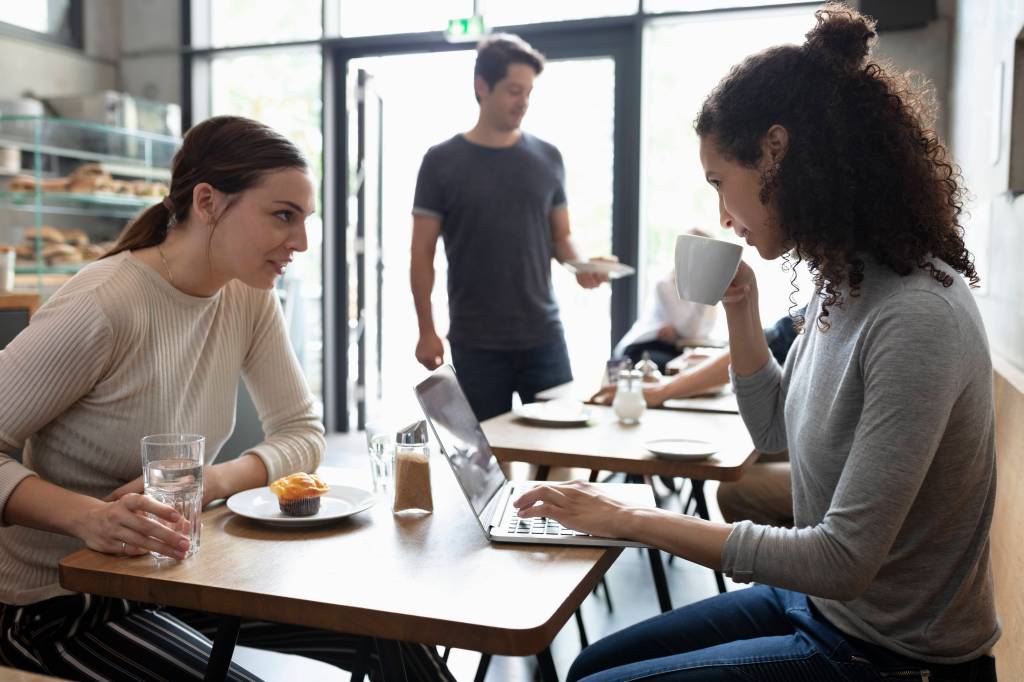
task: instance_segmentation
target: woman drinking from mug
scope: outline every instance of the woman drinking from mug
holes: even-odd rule
[[[297,252],[306,251],[305,220],[314,211],[315,193],[307,162],[291,142],[260,123],[239,117],[216,117],[191,128],[173,161],[169,196],[130,223],[111,252],[76,275],[46,302],[29,325],[0,355],[0,454],[0,540],[0,663],[73,680],[145,680],[202,678],[211,642],[186,622],[212,622],[201,614],[177,613],[144,604],[65,591],[58,583],[58,560],[83,547],[115,555],[140,556],[151,551],[181,559],[189,548],[187,537],[151,517],[177,522],[177,511],[142,494],[140,438],[148,434],[178,432],[205,435],[204,504],[298,471],[314,471],[322,460],[326,443],[311,395],[290,346],[273,286]],[[307,652],[336,665],[351,665],[362,638],[269,623],[243,623],[239,641],[264,648]],[[234,426],[236,389],[243,377],[260,412],[266,439],[233,461],[211,464]],[[407,657],[431,672],[422,678],[436,680],[434,655],[410,644]],[[230,679],[255,679],[233,663]],[[24,446],[24,463],[7,456]]]
[[[736,65],[706,100],[696,122],[705,176],[719,194],[721,222],[755,247],[765,260],[788,256],[808,264],[817,285],[802,330],[783,369],[771,359],[759,319],[757,282],[750,267],[742,263],[723,300],[729,326],[732,379],[742,416],[758,450],[775,453],[789,447],[796,528],[786,529],[741,522],[727,526],[665,511],[627,508],[581,484],[533,489],[517,501],[522,516],[547,516],[590,533],[639,540],[724,572],[736,581],[759,583],[642,622],[596,643],[579,655],[569,680],[877,680],[902,675],[904,679],[994,680],[994,660],[987,654],[1000,635],[994,607],[988,540],[995,490],[992,372],[986,335],[969,286],[978,280],[959,225],[962,191],[957,170],[926,121],[922,102],[901,78],[868,59],[874,23],[839,4],[822,9],[804,44],[774,47]]]

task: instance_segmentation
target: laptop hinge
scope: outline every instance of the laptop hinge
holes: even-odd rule
[[[512,484],[508,484],[503,487],[500,495],[493,498],[497,501],[491,515],[491,519],[488,525],[488,530],[495,527],[500,527],[502,519],[514,486]]]

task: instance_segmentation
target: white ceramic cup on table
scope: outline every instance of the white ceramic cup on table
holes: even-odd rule
[[[689,234],[677,235],[675,250],[675,272],[677,292],[681,299],[708,305],[718,304],[735,275],[742,255],[742,247],[737,244]]]

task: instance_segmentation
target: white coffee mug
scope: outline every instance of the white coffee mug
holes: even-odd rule
[[[742,247],[737,244],[694,235],[684,234],[677,236],[675,250],[675,271],[677,292],[681,299],[708,305],[718,304],[735,275],[742,255]]]

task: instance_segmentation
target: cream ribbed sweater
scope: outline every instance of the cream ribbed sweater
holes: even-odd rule
[[[267,438],[252,450],[265,464],[271,480],[299,470],[312,471],[320,464],[325,446],[322,426],[313,409],[313,400],[288,341],[280,308],[272,291],[255,290],[235,280],[209,299],[193,297],[180,292],[149,267],[126,252],[87,266],[64,286],[35,314],[29,327],[0,353],[0,453],[9,453],[24,446],[24,465],[0,454],[0,513],[17,484],[32,473],[69,490],[99,498],[141,475],[140,439],[147,434],[174,432],[198,433],[206,436],[206,462],[210,464],[234,428],[237,382],[242,375],[253,397]],[[83,546],[79,539],[17,526],[0,527],[0,602],[21,605],[68,593],[58,585],[58,560]]]

